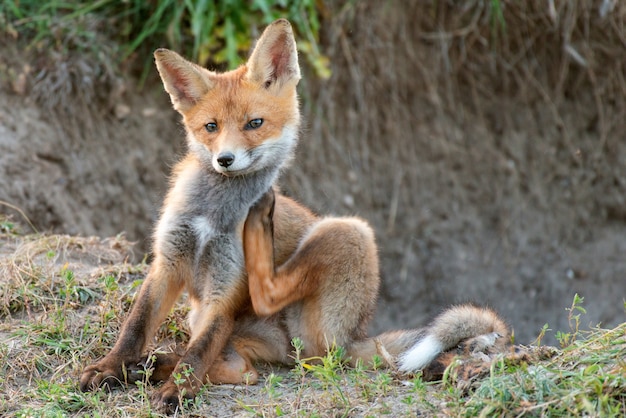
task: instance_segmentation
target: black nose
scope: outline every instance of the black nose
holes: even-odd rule
[[[223,153],[222,153],[218,156],[217,161],[219,165],[226,168],[232,165],[235,159],[235,155],[233,153],[229,152],[225,152]]]

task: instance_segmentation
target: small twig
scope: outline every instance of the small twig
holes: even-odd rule
[[[395,226],[395,223],[399,206],[400,192],[403,175],[403,171],[401,167],[398,170],[394,180],[392,195],[390,202],[389,213],[387,225],[387,229],[388,233],[392,233]]]
[[[382,342],[379,338],[374,338],[374,340],[377,350],[378,354],[383,358],[390,368],[394,370],[395,371],[397,371],[395,359],[393,357],[387,350]]]
[[[32,223],[26,214],[18,207],[11,204],[7,202],[3,201],[0,200],[0,205],[3,205],[8,207],[18,212],[26,221],[35,233],[40,233],[37,229]]]

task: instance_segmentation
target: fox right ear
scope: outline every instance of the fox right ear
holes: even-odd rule
[[[284,19],[278,19],[267,27],[258,41],[247,63],[248,68],[247,78],[267,88],[272,88],[277,85],[279,89],[286,85],[292,85],[298,82],[300,78],[300,71],[298,63],[298,56],[296,44],[290,23]]]
[[[160,75],[166,91],[170,94],[171,100],[175,109],[180,112],[184,112],[193,106],[214,86],[214,82],[211,78],[212,73],[196,64],[188,61],[175,52],[161,48],[155,51],[154,55],[157,68]]]

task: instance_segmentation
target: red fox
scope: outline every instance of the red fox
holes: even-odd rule
[[[364,219],[321,217],[272,189],[277,178],[295,151],[300,120],[296,89],[300,76],[296,46],[290,24],[282,19],[267,26],[245,65],[226,73],[211,72],[166,49],[155,51],[156,66],[174,107],[182,116],[187,133],[188,153],[174,168],[172,182],[154,233],[154,260],[114,348],[102,359],[84,369],[79,384],[84,391],[141,379],[140,369],[148,364],[153,367],[152,380],[166,380],[151,398],[158,408],[172,413],[183,397],[193,397],[203,383],[255,383],[259,375],[252,364],[258,361],[292,363],[291,341],[295,336],[303,340],[304,356],[322,356],[332,343],[345,348],[349,360],[369,362],[377,353],[400,372],[411,373],[427,368],[435,359],[462,343],[471,349],[496,348],[506,345],[510,329],[493,311],[464,304],[445,311],[424,329],[387,332],[375,338],[367,337],[367,326],[375,308],[379,285],[379,265],[374,233]],[[182,291],[187,290],[191,307],[189,317],[191,337],[183,355],[158,355],[152,363],[145,350]],[[173,375],[187,377],[182,385]]]

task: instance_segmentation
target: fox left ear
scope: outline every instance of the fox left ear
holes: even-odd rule
[[[260,84],[266,88],[270,88],[273,86],[281,87],[292,83],[296,84],[300,78],[300,71],[298,63],[296,44],[290,23],[284,19],[278,19],[267,27],[258,41],[247,63],[248,70],[246,77],[252,81]]]
[[[213,73],[197,65],[186,60],[175,52],[162,48],[156,50],[154,54],[158,71],[162,79],[165,89],[170,95],[174,107],[177,111],[184,112],[194,106],[202,96],[214,87]]]

